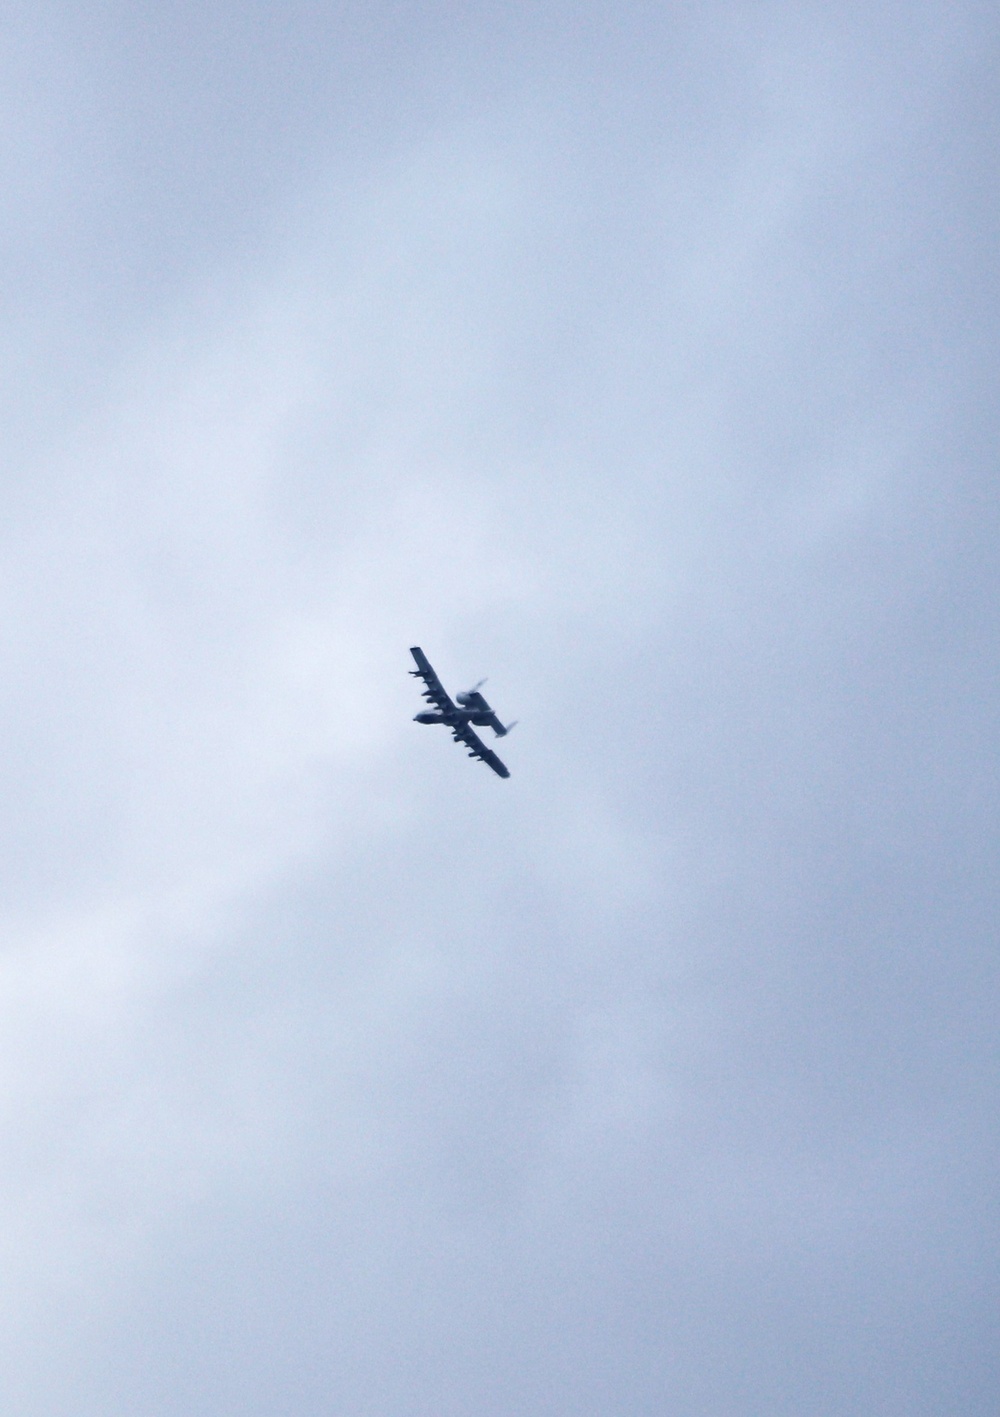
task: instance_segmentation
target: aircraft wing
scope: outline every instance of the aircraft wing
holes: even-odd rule
[[[508,769],[493,751],[484,744],[468,724],[460,723],[451,726],[453,737],[469,749],[469,756],[478,758],[485,762],[497,775],[503,778],[508,778],[510,774]]]
[[[420,647],[411,647],[411,654],[417,666],[415,670],[409,672],[415,677],[419,677],[424,681],[425,687],[422,696],[431,702],[443,713],[447,715],[455,712],[456,706],[444,689],[438,677]]]

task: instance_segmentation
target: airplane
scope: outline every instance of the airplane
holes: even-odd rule
[[[410,652],[417,666],[410,674],[423,680],[425,687],[421,695],[436,707],[437,712],[424,711],[415,715],[414,721],[423,724],[443,723],[449,727],[455,741],[462,742],[469,750],[469,756],[480,759],[502,778],[510,777],[509,770],[494,752],[486,746],[473,730],[471,725],[491,727],[496,736],[504,736],[515,724],[503,725],[478,689],[487,681],[482,680],[469,691],[457,694],[455,703],[446,692],[432,667],[420,647],[411,647]]]

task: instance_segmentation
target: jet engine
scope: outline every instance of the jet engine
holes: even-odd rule
[[[478,690],[488,681],[484,678],[477,682],[470,690],[456,694],[456,702],[464,707],[472,707],[477,706]]]

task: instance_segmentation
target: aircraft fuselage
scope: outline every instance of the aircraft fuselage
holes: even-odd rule
[[[465,709],[457,709],[452,713],[447,714],[424,711],[414,716],[414,721],[424,724],[433,724],[442,723],[446,724],[461,723],[472,724],[476,726],[491,726],[493,718],[492,713],[486,714]]]

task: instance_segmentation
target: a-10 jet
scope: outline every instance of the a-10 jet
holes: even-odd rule
[[[469,749],[469,756],[481,759],[502,778],[510,777],[509,770],[493,751],[487,747],[473,730],[472,725],[491,727],[497,736],[504,736],[515,724],[503,725],[479,690],[483,680],[472,689],[456,695],[456,702],[450,698],[420,647],[411,647],[410,652],[417,666],[410,674],[423,680],[425,687],[421,695],[436,707],[436,712],[423,711],[415,715],[415,721],[424,724],[444,724],[448,726],[454,738]]]

